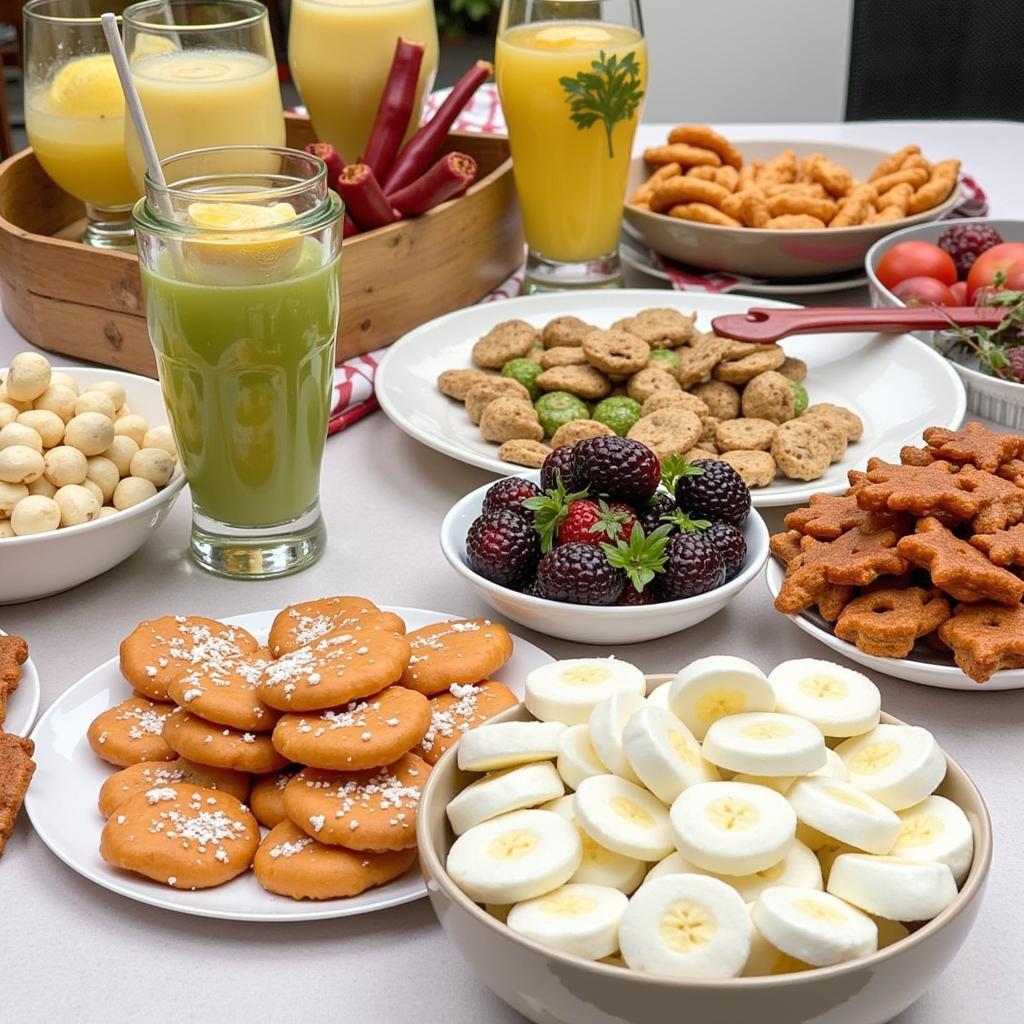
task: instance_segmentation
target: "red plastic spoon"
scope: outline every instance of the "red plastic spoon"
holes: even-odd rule
[[[755,307],[742,314],[721,315],[712,319],[712,330],[720,336],[746,342],[770,344],[790,335],[809,333],[839,333],[854,332],[903,333],[914,330],[942,330],[954,324],[963,327],[996,326],[1006,313],[1006,308],[990,307],[868,308],[846,307],[830,307],[786,309]]]

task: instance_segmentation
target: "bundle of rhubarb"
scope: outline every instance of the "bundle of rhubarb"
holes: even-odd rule
[[[476,160],[464,153],[450,152],[439,156],[455,120],[481,84],[491,76],[492,64],[479,60],[458,82],[434,115],[402,146],[411,118],[420,112],[414,109],[424,46],[399,38],[365,152],[356,163],[348,164],[330,143],[312,143],[305,149],[324,160],[327,167],[329,184],[339,193],[346,206],[345,237],[378,228],[404,218],[419,215],[465,191],[477,176]]]

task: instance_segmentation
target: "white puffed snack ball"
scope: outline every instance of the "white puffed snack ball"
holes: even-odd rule
[[[103,519],[117,514],[118,510],[111,506],[102,506],[97,517],[99,519]]]
[[[25,411],[33,406],[31,402],[17,400],[9,394],[6,383],[4,383],[2,377],[5,371],[0,369],[0,403],[9,404],[15,407],[19,412]]]
[[[53,497],[58,488],[51,483],[44,475],[28,485],[29,493],[33,495],[41,495],[47,497]]]
[[[20,414],[19,410],[15,406],[5,402],[0,404],[0,428],[5,427],[8,423],[15,422]]]
[[[10,538],[16,536],[9,520],[7,519],[0,519],[0,539]]]
[[[101,508],[104,504],[106,499],[101,488],[94,482],[88,478],[82,482],[80,486],[84,488],[95,497]]]
[[[75,415],[76,392],[64,384],[51,383],[50,387],[33,402],[33,410],[51,411],[59,416],[65,424]]]
[[[44,460],[42,454],[25,445],[13,445],[0,450],[0,480],[8,483],[21,484],[29,484],[41,477],[44,469]]]
[[[147,421],[140,415],[131,414],[118,418],[114,424],[114,435],[130,436],[141,449],[145,435],[149,428]]]
[[[141,448],[158,448],[168,453],[177,461],[178,455],[172,432],[169,426],[164,425],[152,428],[145,433]]]
[[[75,414],[79,415],[85,412],[96,412],[101,414],[113,421],[116,413],[114,404],[107,394],[91,389],[79,394],[75,404]]]
[[[77,396],[79,389],[78,383],[72,375],[64,371],[52,371],[50,379],[50,386],[59,385],[64,386],[70,389]]]
[[[36,430],[17,422],[8,424],[0,429],[0,450],[15,445],[23,445],[31,448],[41,453],[43,449],[42,439]]]
[[[86,456],[99,455],[108,449],[115,435],[115,425],[110,418],[98,412],[84,412],[72,418],[67,424],[65,434],[65,443],[78,449]]]
[[[92,392],[101,392],[107,395],[114,407],[115,411],[119,411],[125,404],[126,397],[124,389],[122,385],[114,381],[102,381],[91,385],[88,390]]]
[[[65,421],[56,413],[48,410],[34,409],[18,414],[17,423],[36,431],[40,435],[44,449],[52,448],[60,444],[63,438],[65,429]]]
[[[126,401],[118,410],[115,418],[115,422],[128,416],[134,415],[133,411],[128,403]]]
[[[29,496],[28,486],[22,484],[17,484],[0,481],[0,519],[8,519],[17,503]]]
[[[96,484],[102,493],[103,502],[109,501],[113,494],[121,475],[116,464],[106,456],[93,456],[87,460],[87,470],[86,479]]]
[[[62,445],[49,450],[44,457],[44,475],[49,482],[58,488],[72,484],[80,484],[86,479],[88,467],[86,456],[78,449],[67,445]]]
[[[11,516],[11,524],[14,534],[18,536],[50,532],[58,529],[61,519],[61,508],[53,498],[37,495],[30,495],[18,503]]]
[[[150,481],[136,476],[127,476],[119,482],[113,494],[113,505],[118,511],[122,511],[150,498],[157,493],[157,487]]]
[[[99,500],[83,486],[73,484],[60,487],[53,498],[60,508],[61,514],[61,527],[67,527],[77,525],[91,521],[97,517],[101,506]]]
[[[5,381],[9,396],[18,401],[33,401],[47,389],[51,381],[51,368],[47,359],[39,353],[25,352],[17,355],[11,362]]]
[[[144,447],[133,456],[130,463],[130,475],[148,480],[158,488],[165,486],[174,472],[174,460],[169,454],[161,449]]]
[[[102,455],[114,463],[122,477],[129,475],[131,459],[141,449],[132,438],[126,435],[116,435],[108,449]]]

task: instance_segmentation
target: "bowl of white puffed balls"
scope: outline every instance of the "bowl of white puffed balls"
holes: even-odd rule
[[[991,825],[980,792],[927,728],[903,723],[882,712],[878,687],[860,672],[819,659],[795,659],[765,670],[737,656],[713,655],[693,661],[674,675],[649,675],[617,658],[580,658],[546,664],[526,675],[525,701],[465,733],[433,768],[417,809],[418,849],[430,899],[444,931],[483,982],[529,1020],[543,1024],[662,1024],[682,1018],[714,1024],[874,1024],[895,1019],[931,986],[955,957],[978,913],[991,861]]]
[[[133,554],[163,522],[185,483],[157,380],[101,368],[54,368],[40,352],[22,352],[0,375],[0,604],[19,603],[64,591],[103,573]]]

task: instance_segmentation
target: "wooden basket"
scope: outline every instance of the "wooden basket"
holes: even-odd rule
[[[469,153],[479,164],[480,176],[466,194],[418,217],[347,239],[343,244],[341,321],[338,336],[338,359],[385,346],[422,322],[480,300],[522,263],[524,241],[514,189],[507,139],[490,135],[452,133],[447,149]],[[26,339],[45,349],[120,369],[156,376],[155,360],[148,338],[136,255],[87,247],[76,240],[84,228],[84,206],[51,182],[29,148],[0,164],[0,301],[9,320]],[[298,149],[315,140],[308,118],[287,115],[287,144]]]

